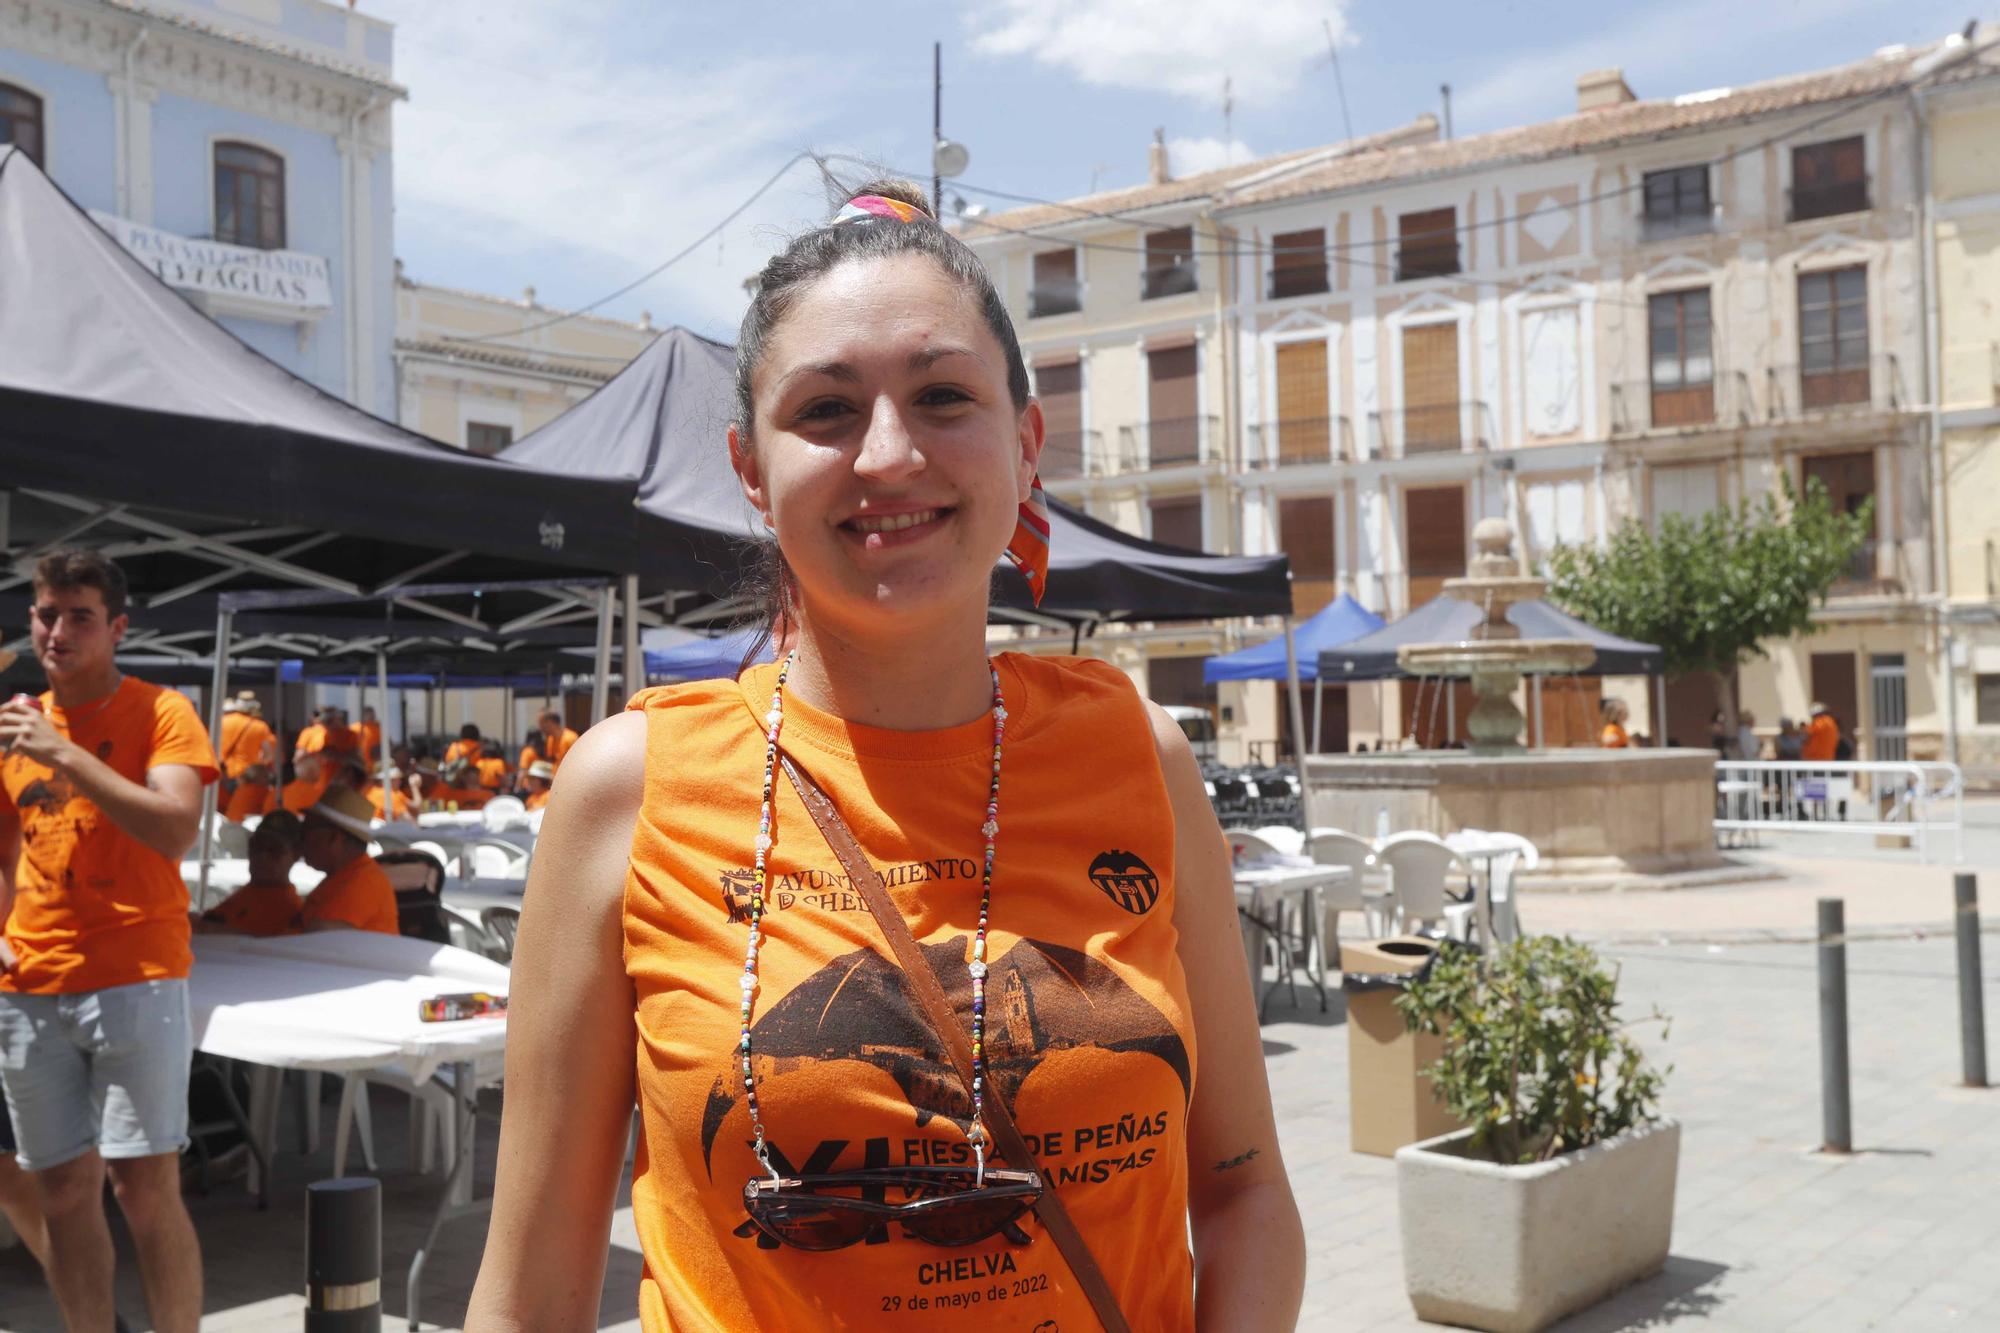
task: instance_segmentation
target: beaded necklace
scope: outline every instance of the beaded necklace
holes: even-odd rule
[[[739,1048],[746,1104],[753,1128],[755,1155],[775,1179],[779,1174],[770,1161],[753,1071],[752,1030],[754,998],[759,987],[757,960],[762,942],[768,855],[773,844],[773,800],[779,741],[783,720],[783,690],[797,653],[794,648],[780,664],[765,722],[766,751],[758,829],[754,843],[754,877],[744,969],[739,981],[742,994]],[[997,670],[989,659],[988,666],[992,686],[993,748],[988,798],[981,830],[984,840],[982,883],[977,925],[968,970],[972,986],[971,1047],[972,1075],[972,1118],[966,1133],[975,1155],[978,1183],[983,1185],[984,1158],[988,1140],[982,1117],[986,1068],[983,1048],[986,945],[998,825],[998,804],[1004,724],[1007,716]]]

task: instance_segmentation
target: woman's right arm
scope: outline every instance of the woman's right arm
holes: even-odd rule
[[[622,902],[633,830],[643,794],[647,725],[645,715],[626,711],[597,725],[572,748],[551,797],[531,869],[512,965],[504,1105],[492,1215],[484,1255],[464,1327],[475,1333],[518,1330],[553,1333],[595,1329],[615,1198],[635,1096],[634,994],[622,960]]]

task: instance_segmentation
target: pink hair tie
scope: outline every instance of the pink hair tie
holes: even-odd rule
[[[909,203],[876,195],[861,195],[850,200],[835,216],[829,225],[833,225],[879,217],[905,222],[911,222],[928,215]]]

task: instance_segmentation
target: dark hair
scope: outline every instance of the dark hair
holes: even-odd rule
[[[538,717],[538,722],[553,721],[559,724],[563,724],[565,720],[562,713],[555,709],[549,708],[541,712]]]
[[[772,332],[784,322],[803,292],[844,262],[915,255],[927,257],[973,297],[1006,362],[1009,395],[1017,410],[1025,408],[1031,395],[1028,372],[1011,318],[982,261],[959,239],[936,222],[936,211],[920,186],[905,180],[877,178],[847,192],[842,201],[869,195],[895,200],[916,207],[922,216],[908,223],[888,217],[827,224],[798,236],[760,271],[755,294],[740,326],[736,349],[736,430],[747,447],[753,442],[753,382]],[[743,580],[745,594],[764,605],[763,634],[750,648],[742,665],[754,663],[773,634],[792,617],[791,578],[775,540],[758,543]]]
[[[482,739],[480,730],[477,724],[468,722],[461,727],[459,734],[461,739],[472,740],[478,740]]]
[[[84,548],[66,547],[52,550],[37,561],[32,582],[37,594],[46,591],[69,591],[89,587],[99,591],[109,619],[114,619],[126,613],[128,594],[127,580],[121,568],[101,552]]]

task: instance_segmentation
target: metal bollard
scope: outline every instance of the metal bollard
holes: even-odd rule
[[[1818,960],[1823,1116],[1823,1151],[1842,1153],[1852,1152],[1847,994],[1843,899],[1823,898],[1818,901]]]
[[[1963,1074],[1966,1087],[1983,1088],[1987,1086],[1985,1026],[1984,1021],[1980,922],[1975,874],[1959,873],[1954,879],[1955,923],[1960,1001]]]
[[[381,1194],[379,1181],[364,1176],[314,1182],[307,1189],[305,1333],[379,1333],[382,1326],[381,1299]]]

